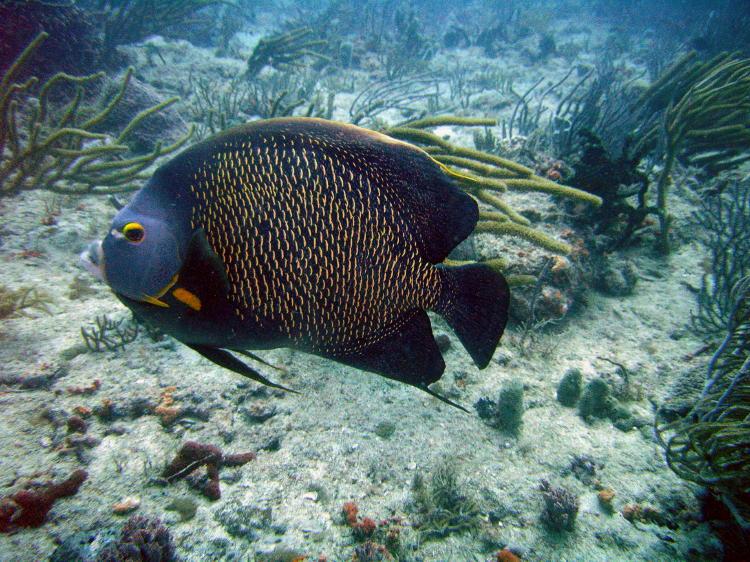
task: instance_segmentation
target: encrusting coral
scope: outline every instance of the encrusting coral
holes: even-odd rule
[[[45,521],[48,513],[58,499],[75,495],[82,483],[86,480],[88,476],[86,471],[80,469],[75,471],[65,480],[58,483],[49,482],[39,485],[31,485],[10,495],[0,499],[0,533],[8,533],[24,527],[40,527]]]
[[[193,441],[187,441],[181,448],[175,457],[162,473],[162,477],[169,483],[187,476],[202,466],[206,466],[208,480],[202,487],[201,491],[208,498],[212,500],[218,500],[221,496],[219,481],[219,471],[222,466],[241,466],[256,458],[254,453],[247,453],[226,455],[216,446],[198,443]]]
[[[132,183],[144,177],[140,174],[159,158],[180,148],[191,136],[192,130],[170,146],[163,147],[158,143],[150,154],[122,158],[129,150],[127,143],[128,137],[143,120],[178,101],[177,97],[170,98],[137,114],[113,140],[105,134],[92,132],[94,128],[108,116],[122,99],[133,72],[133,68],[127,69],[118,93],[100,110],[83,106],[85,87],[104,78],[104,72],[78,77],[59,72],[41,85],[35,76],[22,83],[14,83],[14,77],[40,47],[48,35],[41,32],[15,60],[0,80],[0,196],[12,195],[24,190],[42,189],[65,194],[88,193],[114,193],[134,190],[141,186]],[[60,110],[53,110],[50,100],[53,91],[65,85],[74,87],[76,93]]]

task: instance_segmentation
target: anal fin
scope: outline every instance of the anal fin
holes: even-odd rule
[[[331,358],[351,366],[378,374],[388,378],[414,386],[448,404],[464,411],[466,409],[429,389],[428,385],[438,380],[445,369],[445,363],[434,339],[429,318],[425,310],[417,310],[402,328],[390,335],[356,352],[341,354],[326,354]]]

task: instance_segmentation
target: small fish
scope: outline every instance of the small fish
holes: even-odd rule
[[[454,267],[441,265],[451,250],[471,233],[478,219],[478,206],[429,155],[417,147],[365,129],[320,119],[285,118],[253,122],[227,131],[191,147],[158,169],[132,201],[118,212],[104,241],[95,243],[81,256],[85,265],[108,284],[120,300],[140,318],[155,325],[215,363],[264,384],[279,388],[231,352],[261,361],[247,350],[291,347],[411,384],[454,406],[461,407],[428,389],[444,372],[445,364],[432,333],[427,310],[435,311],[447,321],[480,369],[488,364],[506,325],[510,292],[502,274],[479,264]]]

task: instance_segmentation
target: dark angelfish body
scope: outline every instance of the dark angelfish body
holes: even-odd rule
[[[231,130],[193,146],[156,171],[152,179],[116,217],[95,261],[115,293],[136,313],[215,362],[265,383],[269,382],[227,351],[293,347],[426,389],[427,385],[439,379],[446,366],[434,340],[426,310],[432,310],[444,316],[480,368],[488,364],[506,324],[509,293],[502,275],[483,266],[446,267],[439,265],[453,248],[473,231],[478,215],[477,206],[427,154],[411,145],[353,126],[313,119],[279,119],[251,123]]]

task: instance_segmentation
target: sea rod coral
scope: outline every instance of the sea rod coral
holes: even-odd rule
[[[133,190],[139,187],[132,182],[142,178],[141,173],[159,158],[180,148],[191,137],[191,131],[170,146],[156,145],[152,152],[144,155],[125,156],[129,151],[128,136],[148,117],[176,102],[179,98],[173,97],[139,113],[113,138],[103,133],[94,132],[95,127],[109,115],[122,99],[133,73],[132,67],[126,71],[118,92],[101,110],[87,105],[84,100],[87,87],[103,79],[102,72],[85,76],[73,76],[60,72],[41,84],[38,78],[32,77],[22,83],[14,82],[14,78],[49,36],[43,32],[38,35],[15,60],[0,80],[0,197],[16,194],[24,190],[43,189],[64,194],[97,193],[113,193]],[[64,86],[73,87],[75,94],[58,110],[51,100],[54,93],[58,98]]]
[[[663,447],[668,465],[680,477],[707,487],[722,500],[742,528],[750,531],[750,456],[746,453],[750,448],[750,277],[746,277],[735,286],[733,294],[735,305],[727,319],[726,335],[709,362],[704,389],[689,414],[669,423],[661,410],[656,413],[656,436]]]
[[[665,143],[662,169],[657,183],[656,212],[660,222],[660,249],[667,254],[670,250],[668,235],[672,220],[667,207],[668,192],[672,181],[672,173],[678,157],[683,154],[690,156],[693,163],[700,166],[734,165],[748,156],[741,154],[750,147],[750,59],[738,57],[730,53],[723,53],[706,62],[695,62],[695,53],[690,53],[677,61],[670,69],[645,92],[639,101],[639,106],[649,106],[658,110],[664,107],[661,130]],[[646,130],[644,136],[655,133]]]
[[[406,122],[385,130],[388,135],[420,146],[441,165],[444,171],[456,179],[464,190],[480,202],[479,220],[474,232],[516,237],[526,240],[553,253],[566,254],[572,252],[570,246],[532,227],[530,221],[512,208],[501,196],[507,191],[530,192],[541,192],[597,206],[601,204],[601,197],[536,176],[530,168],[494,154],[459,146],[447,141],[428,129],[443,126],[496,126],[496,120],[459,117],[446,115],[424,118]],[[504,263],[500,260],[490,260],[489,265],[503,269]]]

